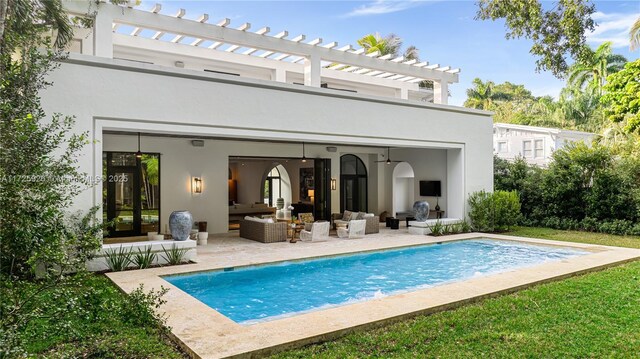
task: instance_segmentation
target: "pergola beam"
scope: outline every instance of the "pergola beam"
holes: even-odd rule
[[[162,33],[170,33],[221,44],[226,43],[236,44],[249,49],[254,48],[274,53],[287,54],[308,58],[315,57],[323,61],[348,64],[381,72],[387,72],[451,83],[458,81],[458,74],[434,70],[440,66],[430,67],[420,67],[376,58],[380,54],[375,52],[362,56],[364,49],[352,51],[338,51],[333,48],[325,48],[317,45],[321,43],[319,38],[308,43],[291,41],[273,36],[265,36],[254,33],[225,27],[229,24],[228,18],[216,25],[178,18],[172,16],[123,7],[107,3],[99,3],[99,10],[103,17],[109,19],[113,22],[156,31]],[[82,14],[87,11],[82,3],[74,1],[65,1],[63,5],[70,13]],[[111,23],[108,32],[113,36]],[[155,36],[156,40],[162,36]]]

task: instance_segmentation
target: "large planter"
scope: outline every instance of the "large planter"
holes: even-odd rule
[[[171,234],[173,239],[177,241],[184,241],[188,239],[190,234],[193,223],[193,218],[190,212],[185,210],[171,212],[169,219],[169,225]]]
[[[424,201],[416,201],[413,206],[413,209],[415,213],[415,220],[419,222],[424,222],[428,219],[430,208],[428,202]]]

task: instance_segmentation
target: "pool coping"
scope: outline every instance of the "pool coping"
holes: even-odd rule
[[[224,258],[188,265],[109,273],[108,277],[125,292],[129,293],[144,283],[145,290],[165,288],[170,289],[164,298],[167,302],[160,310],[167,315],[167,325],[171,327],[171,334],[186,352],[196,358],[254,357],[334,338],[353,331],[415,316],[445,310],[485,298],[509,293],[542,283],[565,278],[635,260],[640,258],[640,249],[627,248],[480,233],[468,233],[443,237],[415,236],[383,243],[368,243],[364,240],[361,246],[344,250],[334,247],[319,247],[307,255],[293,254],[290,258],[278,253],[268,253],[260,260],[245,258]],[[306,313],[280,319],[248,325],[238,324],[164,280],[162,276],[258,265],[294,260],[298,260],[413,246],[471,239],[479,237],[587,250],[593,253],[562,260],[441,285],[423,289]]]

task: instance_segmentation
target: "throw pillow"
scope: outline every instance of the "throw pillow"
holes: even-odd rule
[[[364,219],[365,215],[365,213],[363,212],[358,212],[358,213],[356,217],[357,221],[358,220]]]
[[[352,220],[351,219],[352,212],[347,210],[345,210],[343,214],[343,218],[342,219],[346,221]]]
[[[357,220],[359,215],[359,213],[357,212],[352,212],[350,218],[350,220]]]

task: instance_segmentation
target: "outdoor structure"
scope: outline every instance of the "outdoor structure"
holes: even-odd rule
[[[480,190],[492,190],[492,120],[488,112],[447,105],[448,85],[458,82],[458,70],[445,66],[385,56],[350,47],[264,27],[255,30],[247,23],[232,26],[228,19],[210,23],[208,14],[191,18],[184,10],[172,15],[163,15],[159,4],[148,11],[105,3],[70,1],[63,4],[72,16],[96,15],[91,29],[78,28],[68,58],[50,75],[55,87],[42,93],[45,112],[72,115],[76,118],[76,132],[87,132],[92,140],[78,162],[81,170],[103,180],[77,197],[76,208],[85,210],[102,203],[105,218],[117,220],[110,236],[138,236],[153,231],[164,232],[172,210],[189,210],[196,221],[207,221],[209,234],[229,231],[231,211],[270,212],[281,198],[304,213],[311,207],[316,219],[328,219],[331,213],[354,210],[378,214],[384,211],[391,213],[417,200],[428,200],[433,208],[437,199],[447,218],[465,218],[468,194]],[[418,184],[420,180],[442,181],[442,195],[438,198],[419,196]],[[420,89],[419,83],[426,80],[433,83],[433,90]],[[402,177],[393,169],[402,163]]]
[[[551,156],[554,151],[563,147],[568,143],[581,141],[587,143],[591,142],[596,134],[585,132],[559,129],[520,125],[514,124],[494,123],[493,138],[494,154],[501,158],[508,160],[512,160],[518,157],[522,157],[530,164],[541,166],[547,166],[551,160]]]

